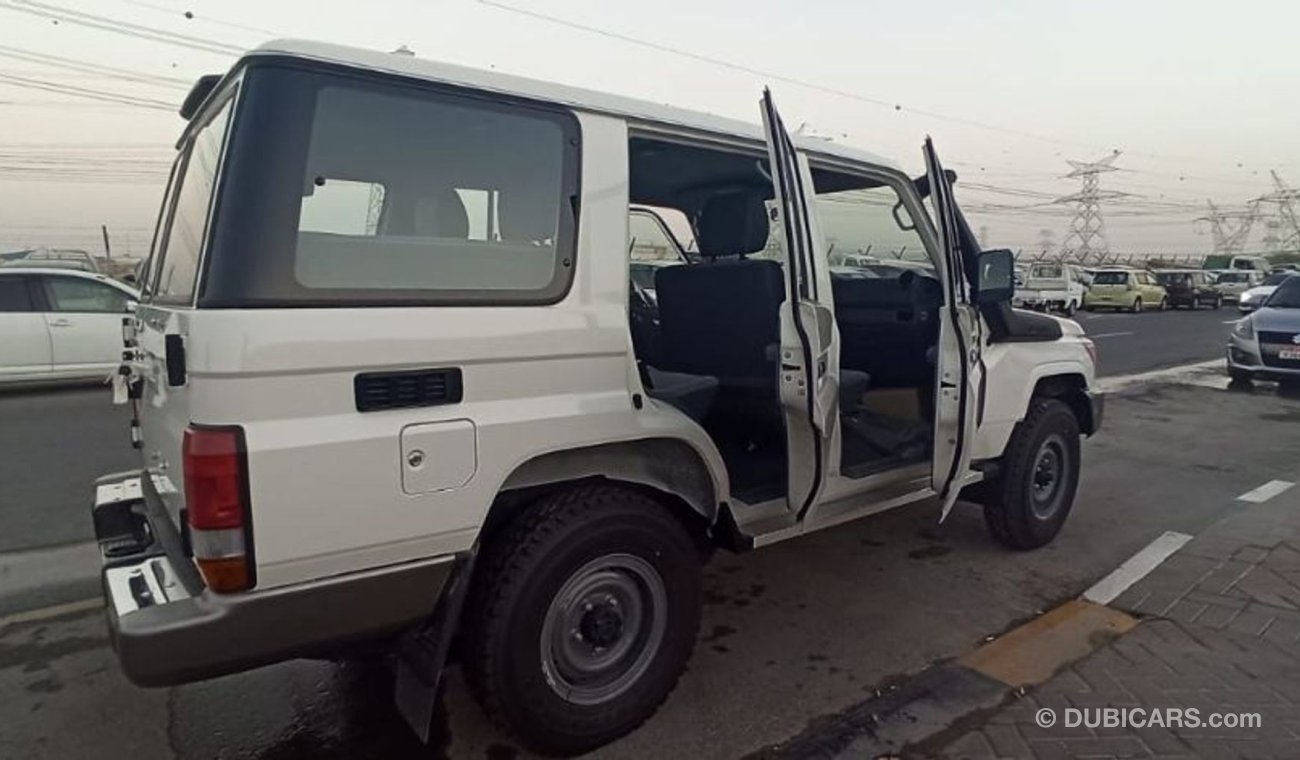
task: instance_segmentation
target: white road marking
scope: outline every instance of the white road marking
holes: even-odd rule
[[[1260,486],[1237,497],[1238,501],[1253,503],[1262,503],[1286,491],[1295,485],[1293,482],[1278,480],[1272,480]]]
[[[1147,575],[1165,560],[1192,539],[1192,535],[1170,531],[1164,533],[1095,584],[1082,595],[1083,599],[1102,605],[1108,604],[1139,580]]]
[[[13,624],[33,622],[103,607],[105,603],[103,597],[96,597],[27,611],[0,618],[0,631]]]
[[[1128,332],[1118,332],[1095,334],[1088,335],[1088,337],[1095,339],[1132,335],[1136,333],[1130,331]]]
[[[1223,321],[1223,324],[1227,325],[1228,324],[1236,324],[1240,322],[1242,320],[1238,319],[1232,319],[1234,320],[1229,320]]]
[[[1221,375],[1225,360],[1221,358],[1212,360],[1139,373],[1098,379],[1097,384],[1103,392],[1112,393],[1146,383],[1163,381],[1184,382],[1195,380],[1197,374],[1219,369]]]

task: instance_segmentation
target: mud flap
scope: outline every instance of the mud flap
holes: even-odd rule
[[[396,671],[394,699],[398,711],[423,742],[428,743],[432,732],[433,719],[442,672],[455,634],[469,589],[478,548],[477,544],[468,552],[457,556],[451,579],[436,605],[433,613],[425,623],[403,636],[397,646]]]

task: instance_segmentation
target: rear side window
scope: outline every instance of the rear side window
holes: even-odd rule
[[[129,298],[126,293],[108,285],[80,278],[68,277],[46,277],[44,281],[48,300],[52,311],[61,312],[94,313],[124,313]]]
[[[567,293],[574,273],[579,190],[580,131],[576,117],[566,109],[326,65],[266,58],[250,64],[242,76],[239,110],[232,129],[198,304],[204,308],[365,306],[554,303]]]
[[[418,290],[510,294],[545,292],[559,274],[558,234],[564,197],[562,183],[565,134],[553,120],[504,110],[484,108],[473,103],[378,88],[327,85],[318,91],[307,158],[294,263],[296,283],[310,290]],[[337,205],[333,226],[320,223],[320,207]]]
[[[178,185],[171,217],[161,248],[161,261],[154,296],[160,302],[189,303],[193,298],[206,229],[209,209],[213,194],[228,120],[233,98],[227,98],[226,102],[210,121],[195,134],[177,180]]]
[[[0,276],[0,313],[31,312],[34,308],[27,284],[27,277]]]

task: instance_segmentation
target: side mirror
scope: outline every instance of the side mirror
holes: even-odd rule
[[[978,305],[994,304],[1008,302],[1013,298],[1015,286],[1014,273],[1014,254],[1008,249],[994,249],[982,252],[978,260],[978,280],[976,284],[976,295]]]
[[[125,313],[131,314],[135,313],[139,302],[132,300],[128,300],[125,304]]]

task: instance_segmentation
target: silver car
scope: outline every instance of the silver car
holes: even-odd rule
[[[1240,320],[1231,332],[1227,349],[1227,361],[1228,373],[1234,381],[1249,381],[1257,378],[1296,383],[1300,381],[1300,274],[1291,274],[1283,279],[1257,310]]]

